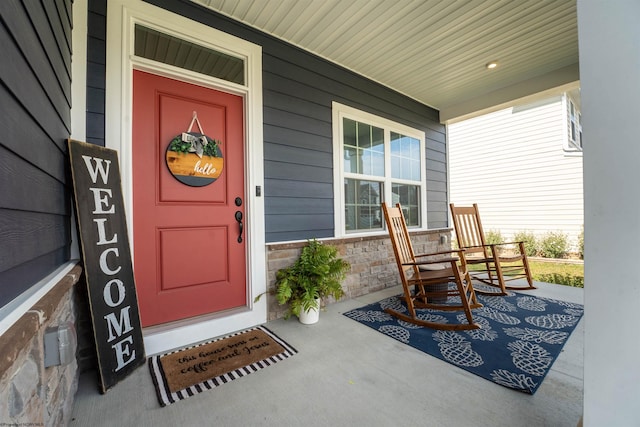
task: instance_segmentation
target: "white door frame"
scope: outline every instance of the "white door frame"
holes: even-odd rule
[[[262,47],[138,0],[110,0],[107,15],[105,127],[105,146],[118,151],[127,221],[129,225],[133,224],[132,147],[132,77],[134,69],[150,72],[166,77],[235,94],[244,97],[245,133],[245,185],[247,225],[247,274],[248,288],[246,308],[226,313],[200,317],[144,329],[143,334],[146,353],[151,355],[215,337],[266,322],[267,318],[266,297],[254,304],[254,297],[266,291],[266,253],[264,223],[264,198],[256,195],[256,187],[264,187],[263,159],[262,74]],[[138,23],[196,44],[244,58],[246,66],[246,85],[240,85],[157,62],[134,56],[134,26]],[[133,231],[129,226],[129,238],[132,250],[135,246]]]

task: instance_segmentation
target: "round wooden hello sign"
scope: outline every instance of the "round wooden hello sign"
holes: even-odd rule
[[[223,169],[224,161],[220,147],[220,141],[214,140],[201,133],[189,132],[185,132],[173,138],[169,144],[166,151],[166,162],[170,172],[176,179],[184,184],[195,187],[199,187],[208,185],[216,181],[221,174]]]

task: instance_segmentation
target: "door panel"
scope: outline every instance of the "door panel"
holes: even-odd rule
[[[238,96],[134,70],[133,125],[133,205],[134,264],[142,324],[148,326],[226,310],[247,305],[245,238],[238,240],[240,227],[234,215],[239,210],[246,219],[244,203],[236,207],[235,199],[239,197],[244,202],[244,138],[243,99]],[[201,187],[192,187],[179,182],[169,171],[165,158],[167,146],[175,136],[187,131],[195,111],[206,136],[220,141],[224,167],[219,177],[211,184]],[[196,125],[191,131],[199,132]]]
[[[229,275],[227,251],[218,251],[220,258],[216,260],[216,268],[211,268],[211,242],[220,242],[229,241],[226,227],[200,227],[196,228],[179,228],[159,230],[161,289],[165,290],[204,285],[211,283],[223,284],[229,281]],[[184,256],[183,242],[188,242],[189,269],[177,269],[175,260],[181,260]]]

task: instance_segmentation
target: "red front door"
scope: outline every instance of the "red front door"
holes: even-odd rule
[[[243,99],[238,96],[134,70],[133,83],[133,132],[132,137],[134,267],[142,325],[149,326],[247,305],[245,235],[241,232],[245,222],[244,171],[244,140]],[[166,150],[173,138],[188,130],[194,111],[206,136],[221,142],[220,147],[223,160],[222,172],[213,183],[203,186],[189,186],[175,178],[167,166]],[[192,131],[201,132],[195,125]]]

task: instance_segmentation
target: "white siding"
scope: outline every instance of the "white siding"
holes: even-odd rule
[[[504,238],[510,240],[518,231],[530,231],[540,236],[550,231],[566,233],[573,250],[576,250],[577,238],[583,227],[583,199],[582,154],[564,152],[567,138],[566,111],[563,97],[559,96],[534,104],[510,108],[450,125],[448,129],[450,172],[450,201],[458,206],[478,203],[485,232],[489,230],[499,230]]]

